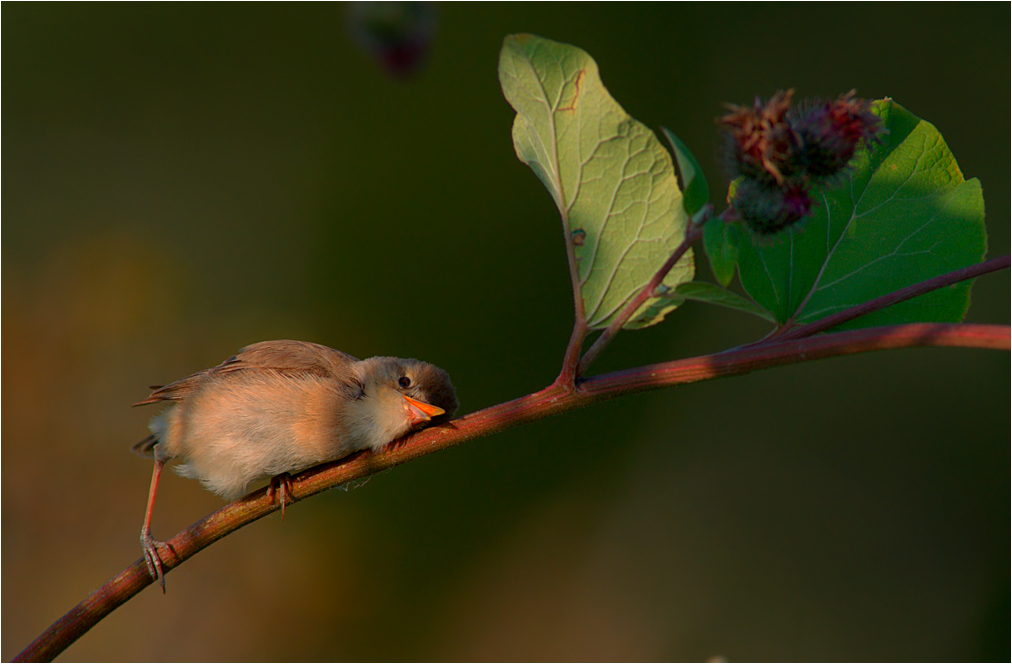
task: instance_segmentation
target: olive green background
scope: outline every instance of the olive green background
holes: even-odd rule
[[[503,36],[523,30],[578,45],[598,60],[605,85],[630,114],[652,127],[669,126],[696,152],[717,194],[727,184],[717,164],[715,118],[722,106],[793,85],[801,96],[890,96],[940,129],[966,175],[983,181],[992,257],[1009,253],[1009,5],[718,5],[442,4],[429,66],[413,81],[392,80],[348,37],[345,6],[330,4],[4,4],[2,9],[3,659],[10,659],[46,626],[141,555],[137,541],[151,464],[129,453],[155,410],[130,408],[146,389],[221,361],[247,343],[274,338],[312,339],[354,354],[420,357],[450,371],[467,413],[541,388],[556,376],[573,318],[558,212],[540,182],[513,154],[510,109],[499,91],[495,65]],[[464,445],[379,475],[356,490],[330,492],[244,528],[169,574],[167,596],[149,587],[67,650],[64,660],[681,660],[1003,660],[1009,654],[1009,354],[927,348],[839,359],[623,399]],[[754,340],[768,331],[761,321],[689,303],[656,328],[621,335],[594,369],[600,372],[709,352]],[[223,504],[195,482],[166,475],[155,514],[154,535],[165,539]],[[978,280],[969,321],[1009,322],[1008,272]]]

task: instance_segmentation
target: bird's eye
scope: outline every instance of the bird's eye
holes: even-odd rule
[[[408,376],[403,376],[398,379],[398,383],[401,388],[404,389],[411,387],[411,380]]]

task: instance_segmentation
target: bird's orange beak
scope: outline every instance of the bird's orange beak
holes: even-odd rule
[[[421,423],[429,421],[434,417],[444,414],[445,410],[436,406],[417,400],[407,396],[403,396],[408,405],[410,426],[414,426]]]

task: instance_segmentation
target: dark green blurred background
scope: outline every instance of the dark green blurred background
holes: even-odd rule
[[[429,66],[411,82],[393,80],[348,38],[345,6],[332,4],[3,4],[3,653],[8,660],[55,619],[139,556],[138,535],[151,464],[129,453],[155,411],[129,407],[146,389],[219,362],[247,343],[280,337],[316,340],[362,357],[384,354],[424,358],[450,371],[466,413],[536,390],[556,376],[573,316],[557,210],[535,176],[515,158],[509,134],[513,114],[499,91],[495,66],[503,36],[524,31],[579,45],[596,58],[610,92],[639,120],[674,129],[699,156],[715,191],[726,185],[714,155],[720,106],[794,85],[800,95],[890,97],[939,127],[967,177],[981,178],[987,205],[991,257],[1009,252],[1009,5],[579,5],[442,5]],[[1009,655],[1009,354],[999,352],[924,349],[840,359],[625,399],[464,445],[377,476],[362,488],[317,497],[224,539],[169,575],[167,596],[150,587],[67,650],[65,660],[588,660],[727,659],[734,660],[1003,660]],[[622,335],[595,368],[600,372],[717,350],[764,335],[762,323],[692,303],[652,330]],[[154,535],[166,538],[223,504],[196,483],[167,475],[155,514]],[[969,321],[1009,322],[1009,275],[979,279]]]

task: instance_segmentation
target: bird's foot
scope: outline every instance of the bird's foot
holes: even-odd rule
[[[145,562],[149,573],[155,582],[159,583],[164,594],[166,592],[165,577],[162,558],[158,552],[158,545],[167,546],[165,543],[155,540],[148,531],[142,531],[140,537],[140,541],[144,554]]]
[[[296,501],[293,491],[292,480],[290,473],[283,473],[271,478],[267,494],[273,504],[280,497],[282,520],[284,520],[286,503]]]

